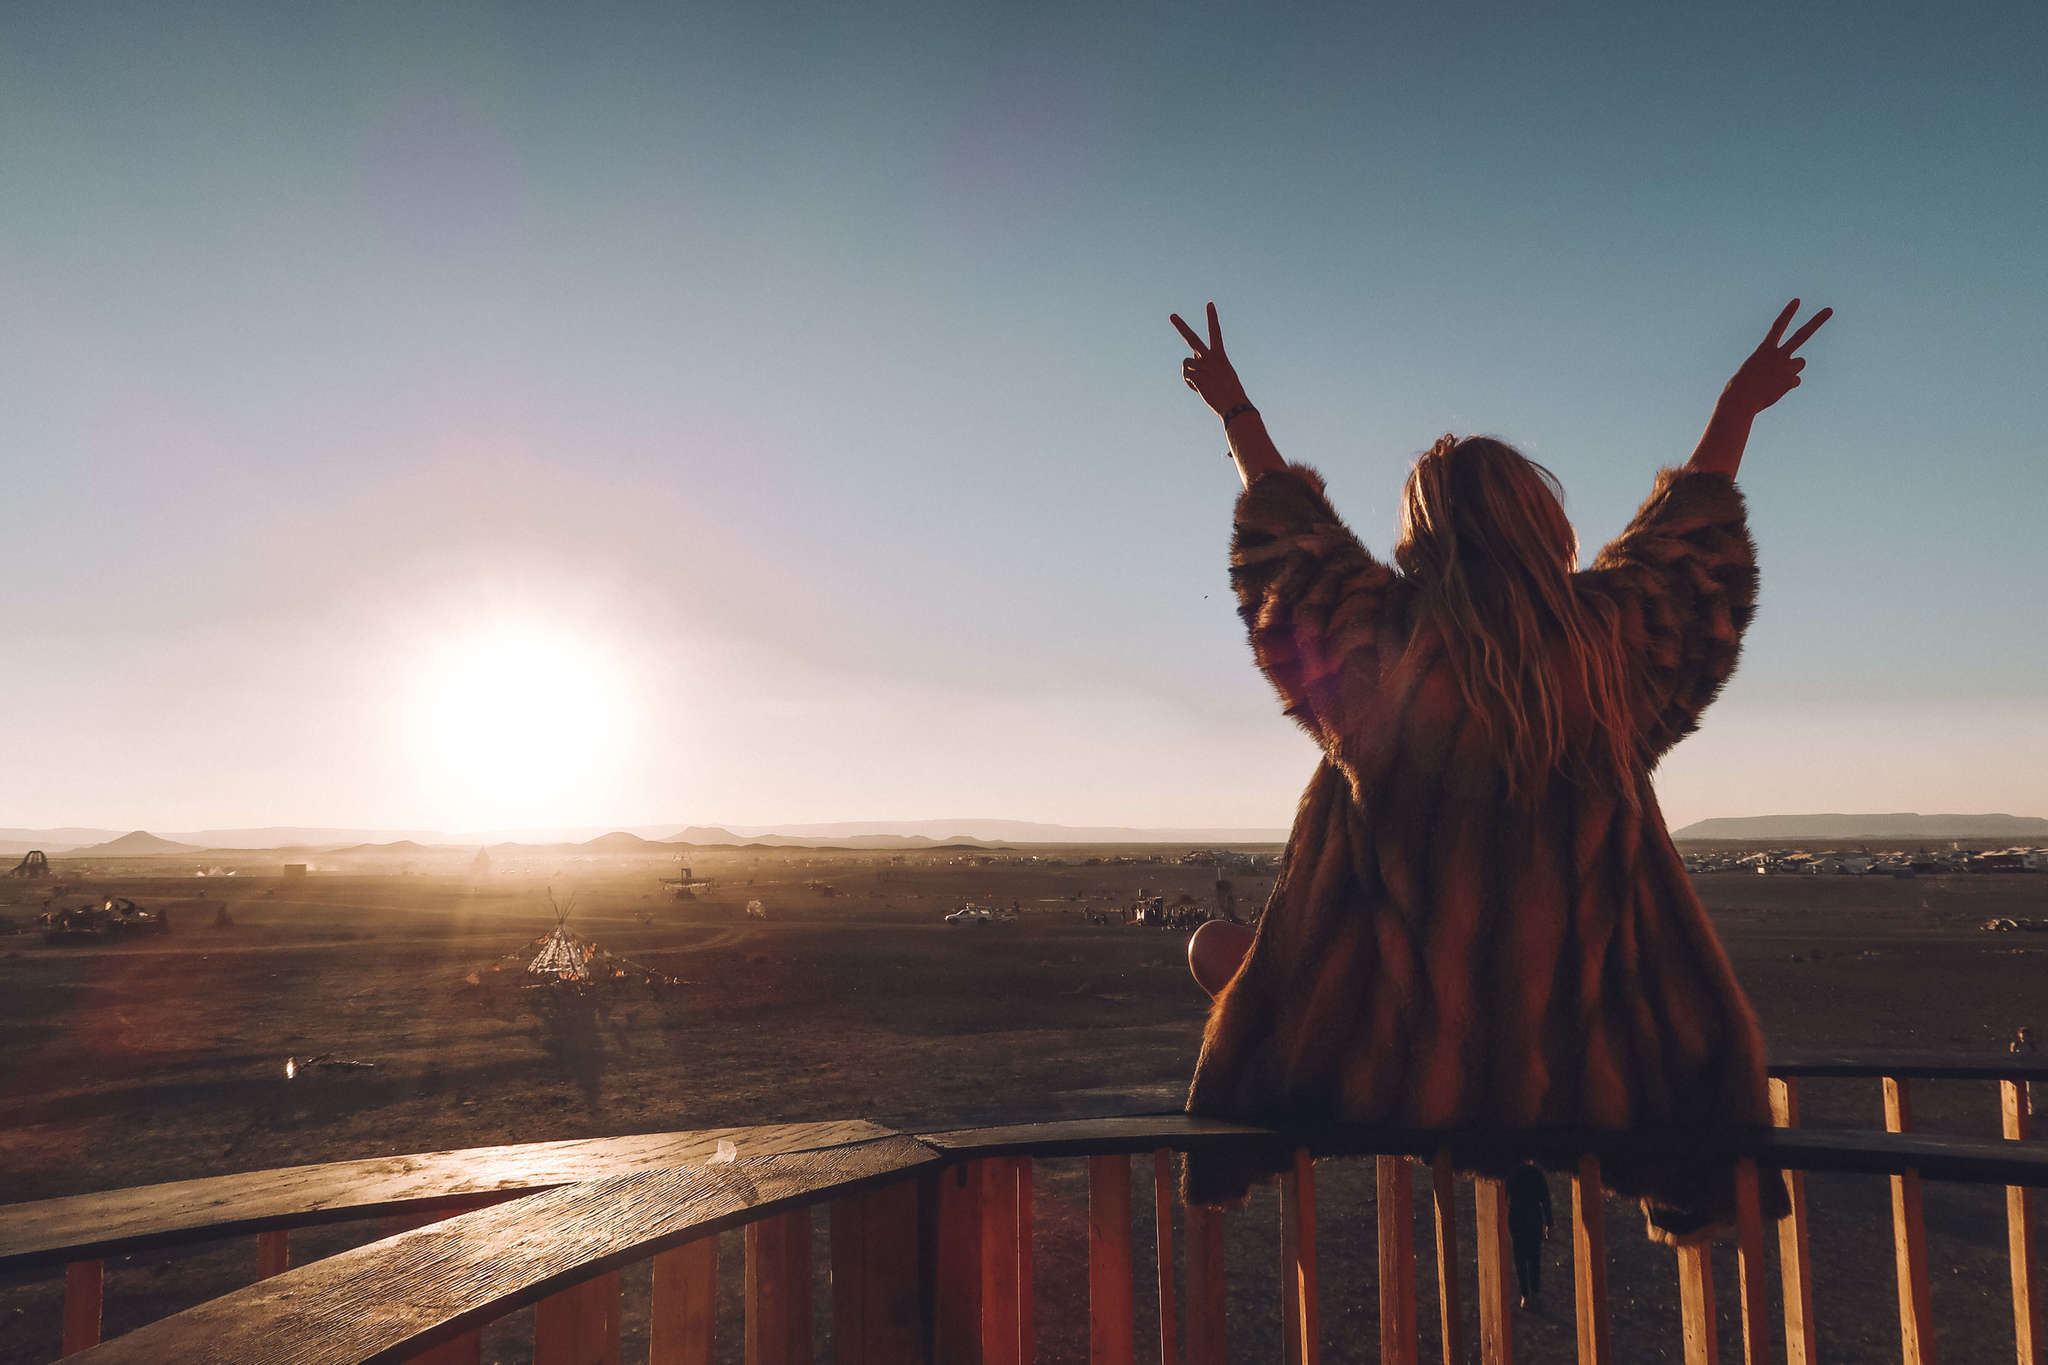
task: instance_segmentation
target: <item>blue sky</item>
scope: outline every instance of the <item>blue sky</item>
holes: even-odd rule
[[[2048,169],[2042,6],[1574,7],[1541,17],[1480,7],[1068,9],[460,6],[325,7],[15,6],[0,25],[0,438],[16,512],[0,545],[11,593],[8,667],[0,675],[1,823],[192,826],[278,822],[448,826],[1002,816],[1094,823],[1284,824],[1314,757],[1252,669],[1229,603],[1223,556],[1234,484],[1212,419],[1180,385],[1169,313],[1217,300],[1238,364],[1285,454],[1320,466],[1360,535],[1384,552],[1405,465],[1442,430],[1499,433],[1557,470],[1588,548],[1620,527],[1659,465],[1684,460],[1722,382],[1789,296],[1835,307],[1800,389],[1760,420],[1744,471],[1764,568],[1763,604],[1741,673],[1659,779],[1672,820],[1776,810],[2048,810],[2042,456],[2048,452]],[[506,731],[491,755],[434,742],[434,719],[492,685],[450,659],[491,657],[524,682],[476,703]]]

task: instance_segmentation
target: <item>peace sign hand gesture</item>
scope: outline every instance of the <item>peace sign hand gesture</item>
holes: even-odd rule
[[[1206,342],[1176,314],[1171,315],[1171,321],[1194,353],[1182,365],[1182,378],[1219,417],[1248,402],[1241,382],[1224,350],[1216,306],[1211,302],[1206,306],[1209,337]]]
[[[1800,383],[1800,374],[1806,363],[1805,358],[1796,358],[1793,353],[1832,316],[1832,308],[1823,308],[1798,329],[1786,343],[1780,345],[1780,338],[1800,307],[1800,300],[1794,298],[1783,310],[1758,348],[1744,361],[1726,387],[1723,398],[1751,416],[1770,407]]]

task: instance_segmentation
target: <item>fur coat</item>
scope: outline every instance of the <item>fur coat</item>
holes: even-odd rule
[[[1337,1120],[1423,1128],[1768,1125],[1764,1040],[1665,827],[1648,774],[1659,757],[1693,728],[1735,666],[1758,583],[1742,498],[1729,476],[1666,469],[1629,527],[1572,581],[1590,608],[1614,621],[1624,649],[1640,757],[1604,782],[1555,775],[1544,790],[1513,796],[1444,659],[1438,624],[1417,609],[1415,584],[1375,559],[1337,518],[1314,471],[1293,465],[1256,481],[1237,505],[1230,572],[1258,664],[1325,755],[1300,802],[1282,869],[1241,970],[1213,1002],[1187,1108],[1203,1116]],[[1676,1232],[1732,1213],[1732,1172],[1671,1162],[1605,1163],[1609,1187],[1645,1198],[1655,1224]],[[1187,1165],[1187,1197],[1205,1205],[1236,1200],[1264,1170],[1255,1160],[1198,1154]],[[1775,1180],[1760,1181],[1766,1209],[1783,1200]]]

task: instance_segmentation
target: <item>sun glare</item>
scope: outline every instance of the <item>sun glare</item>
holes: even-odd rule
[[[588,639],[546,627],[518,625],[498,628],[441,643],[424,669],[422,711],[426,787],[451,817],[463,823],[488,824],[510,819],[546,822],[565,817],[572,800],[617,757],[623,692],[616,675],[617,665]]]

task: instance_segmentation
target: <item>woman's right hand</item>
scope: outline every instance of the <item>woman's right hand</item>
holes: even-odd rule
[[[1209,337],[1206,342],[1176,314],[1170,315],[1172,322],[1194,353],[1182,365],[1182,378],[1219,417],[1248,402],[1241,382],[1224,350],[1216,307],[1212,301],[1207,306]]]

